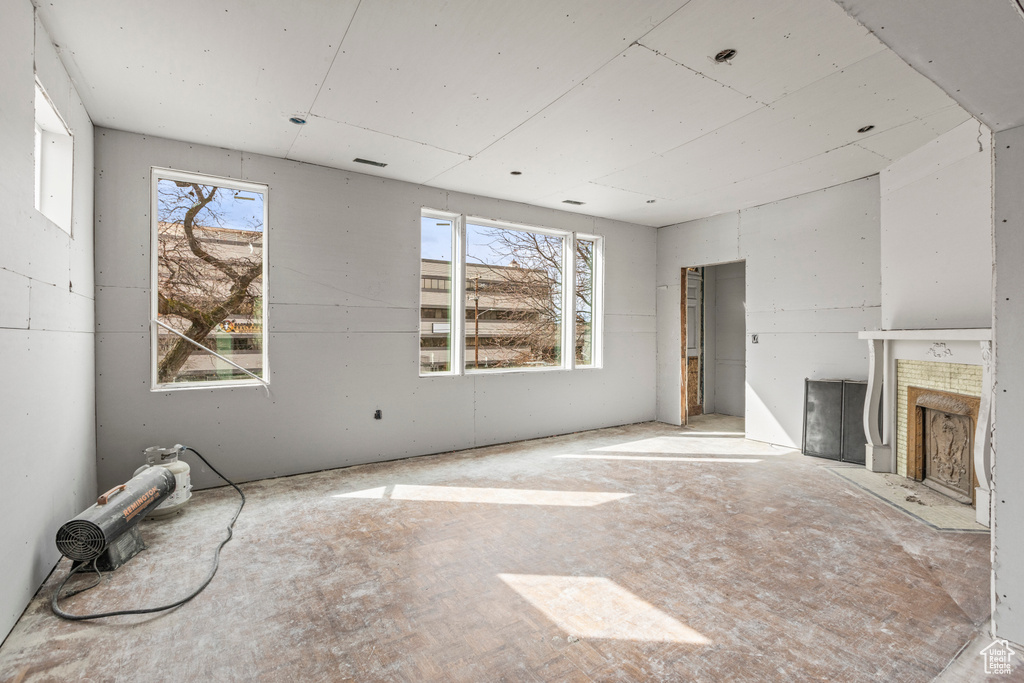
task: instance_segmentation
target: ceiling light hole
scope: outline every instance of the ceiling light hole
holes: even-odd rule
[[[736,56],[737,52],[735,49],[729,48],[721,51],[717,53],[714,57],[714,61],[720,63],[724,63],[729,62]]]
[[[646,200],[647,205],[648,204],[652,204],[656,202],[656,200],[654,199],[649,199],[651,200]]]
[[[522,175],[522,172],[520,171],[512,171],[511,170],[510,175],[517,176]]]
[[[584,202],[579,201],[575,200],[571,200],[567,199],[562,202],[567,204],[579,206],[584,205]]]
[[[306,119],[299,116],[294,116],[289,118],[289,122],[290,122],[296,125],[303,125],[307,123]]]
[[[861,133],[866,133],[874,129],[876,127],[873,125],[867,125],[862,127],[856,132]]]

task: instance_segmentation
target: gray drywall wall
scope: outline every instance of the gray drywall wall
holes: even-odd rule
[[[3,360],[3,391],[0,395],[4,472],[0,479],[0,542],[5,551],[0,557],[0,639],[5,637],[59,557],[53,540],[58,527],[90,504],[96,495],[94,404],[92,125],[44,28],[35,23],[32,4],[27,0],[5,3],[0,32],[0,91],[4,100],[0,110],[0,242],[0,356]],[[73,203],[72,236],[34,209],[34,66],[40,80],[74,135]]]
[[[746,260],[746,429],[749,438],[798,448],[802,434],[803,379],[839,378],[866,379],[868,346],[857,338],[857,331],[878,328],[880,321],[880,237],[878,176],[874,176],[761,206],[658,229],[657,303],[658,358],[657,419],[678,424],[679,398],[679,371],[668,361],[679,349],[679,267]],[[757,346],[750,343],[751,333],[760,336]]]
[[[144,447],[182,443],[195,447],[228,476],[248,480],[431,453],[653,419],[655,368],[654,229],[515,203],[461,194],[302,163],[98,128],[96,133],[97,215],[97,409],[100,485],[118,483],[137,467]],[[422,206],[605,236],[605,349],[603,369],[428,377],[418,377],[419,281],[419,217]],[[150,391],[150,167],[156,166],[268,183],[269,339],[270,394],[257,387]],[[218,483],[203,467],[194,468],[199,486]],[[374,410],[383,410],[383,420],[373,420]]]
[[[893,163],[881,173],[882,319],[883,329],[988,328],[992,323],[992,164],[991,133],[984,125],[972,119]]]
[[[746,353],[745,314],[745,262],[714,266],[717,284],[715,302],[716,345],[714,358],[715,370],[715,412],[726,415],[741,416],[745,415],[745,375]]]
[[[995,607],[993,619],[996,635],[1024,644],[1024,494],[1024,446],[1024,380],[1024,276],[1024,193],[1024,126],[994,134],[994,237],[996,270],[994,304],[995,395],[992,450],[993,456],[993,562]]]

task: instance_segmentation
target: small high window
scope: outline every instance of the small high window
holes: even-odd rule
[[[34,160],[35,172],[35,208],[64,231],[71,235],[72,217],[73,155],[73,138],[68,127],[40,83],[36,80],[35,99]]]
[[[154,387],[265,382],[266,364],[265,322],[266,298],[265,255],[267,186],[245,182],[159,169],[153,169],[154,298]]]

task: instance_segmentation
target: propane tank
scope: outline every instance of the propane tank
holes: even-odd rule
[[[152,447],[145,449],[144,454],[148,464],[138,469],[135,474],[149,467],[162,467],[168,470],[174,476],[176,484],[174,491],[158,506],[148,513],[147,519],[160,518],[171,515],[183,509],[191,496],[190,468],[188,464],[178,458],[185,451],[184,446],[178,444],[170,448]]]

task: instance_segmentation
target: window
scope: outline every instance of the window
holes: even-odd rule
[[[511,228],[496,223],[467,222],[465,284],[467,315],[465,370],[495,368],[562,367],[562,328],[563,314],[562,277],[566,235],[556,235]]]
[[[73,148],[73,138],[67,126],[40,83],[36,80],[35,100],[34,158],[35,174],[35,208],[70,235],[72,222]]]
[[[265,382],[266,370],[265,315],[266,308],[265,239],[267,186],[256,184],[153,168],[153,272],[155,277],[153,303],[153,387],[187,386]]]
[[[453,278],[453,256],[455,245],[454,235],[457,215],[423,210],[421,217],[421,278],[420,373],[425,374],[450,372],[452,368],[452,336],[451,313],[453,302],[451,283]]]
[[[601,238],[544,228],[522,226],[424,209],[421,218],[421,286],[420,371],[422,375],[554,368],[599,367],[599,311]],[[575,283],[566,289],[564,282]]]
[[[598,262],[597,253],[598,246],[596,240],[577,238],[574,258],[575,286],[575,328],[574,343],[575,363],[577,367],[592,367],[595,363],[595,298],[596,266]]]

